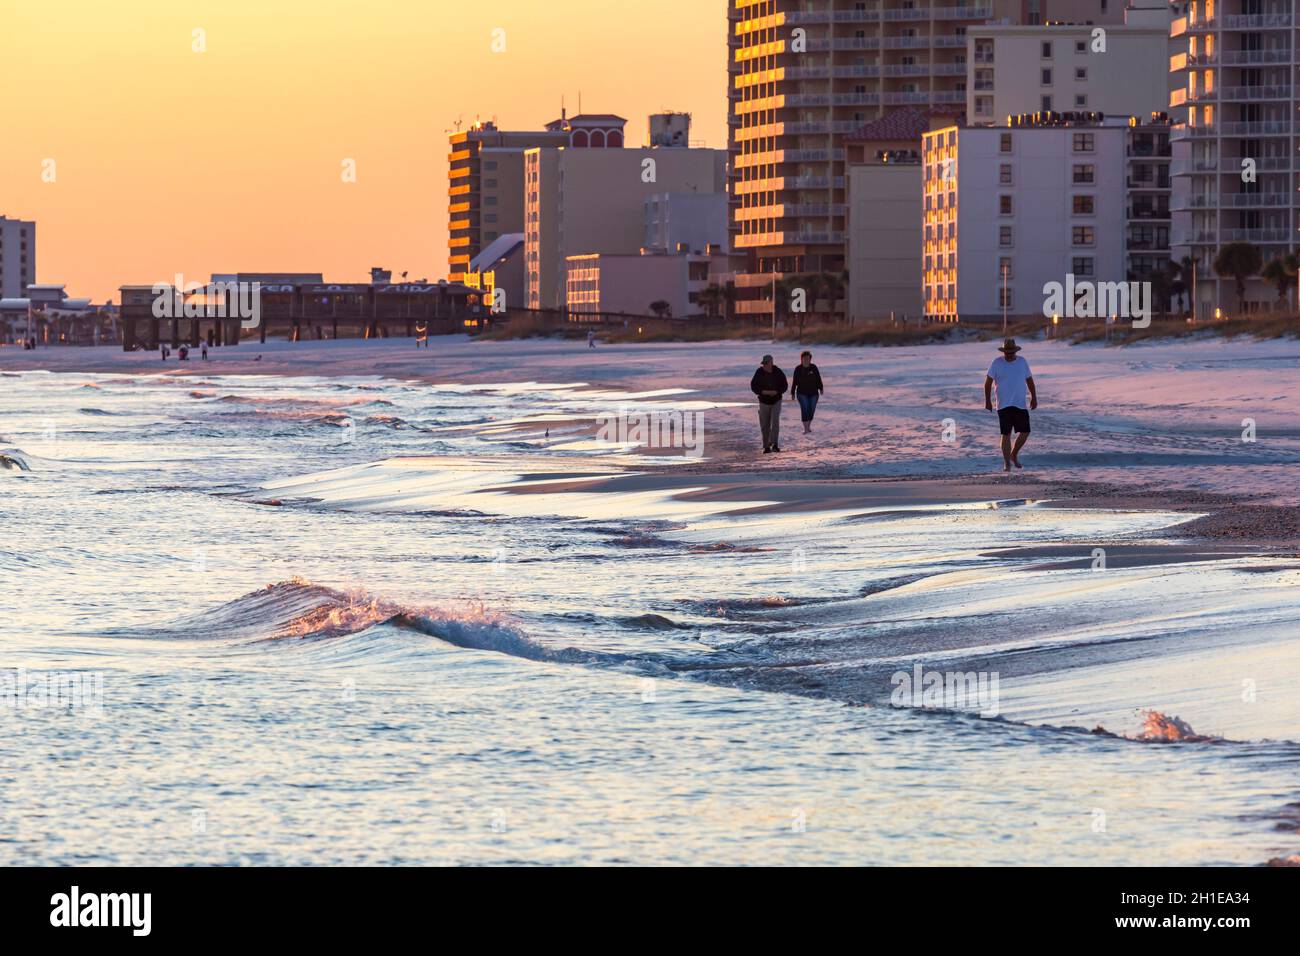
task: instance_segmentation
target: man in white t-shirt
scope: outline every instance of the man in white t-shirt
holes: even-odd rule
[[[1023,467],[1018,456],[1027,441],[1031,430],[1029,411],[1038,408],[1035,384],[1027,361],[1018,355],[1020,349],[1013,338],[1007,338],[1000,350],[1004,355],[992,362],[987,374],[984,388],[987,410],[993,411],[992,390],[996,384],[1004,470],[1009,472],[1013,464],[1018,469]],[[1013,430],[1017,433],[1013,447],[1010,434]]]

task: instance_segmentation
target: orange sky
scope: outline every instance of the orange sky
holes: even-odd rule
[[[629,144],[643,143],[646,114],[666,107],[693,112],[693,138],[725,148],[726,82],[726,0],[294,0],[64,0],[31,4],[0,2],[0,127],[0,215],[38,221],[37,281],[66,283],[70,294],[116,301],[119,284],[170,281],[177,271],[192,281],[225,271],[322,271],[332,280],[359,281],[378,265],[433,280],[446,275],[446,134],[458,119],[495,118],[505,128],[536,128],[558,115],[561,95],[576,113],[579,91],[586,112],[615,112],[629,119]],[[344,158],[356,159],[357,183],[344,184],[340,175]],[[506,52],[492,53],[492,32],[505,29]],[[206,53],[192,51],[194,29],[206,31]],[[54,160],[54,183],[41,180],[48,159]]]

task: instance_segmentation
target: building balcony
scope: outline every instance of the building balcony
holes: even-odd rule
[[[974,4],[970,5],[932,8],[931,13],[934,20],[977,20],[990,18],[994,15],[992,5]]]
[[[1289,244],[1295,239],[1295,234],[1285,228],[1251,228],[1247,229],[1225,229],[1221,231],[1222,242],[1280,243]]]
[[[1289,136],[1291,132],[1291,123],[1286,120],[1274,120],[1273,121],[1227,122],[1221,124],[1222,136]]]
[[[882,68],[878,66],[853,66],[837,65],[833,67],[826,66],[787,67],[782,69],[782,79],[791,80],[839,79],[876,78],[882,75]]]
[[[923,8],[919,9],[908,9],[896,8],[882,11],[881,17],[886,21],[909,21],[924,20],[929,18],[929,10]]]
[[[1270,49],[1266,50],[1226,50],[1219,53],[1219,62],[1224,65],[1243,65],[1282,64],[1289,63],[1291,55],[1289,49]]]
[[[881,20],[881,10],[868,10],[838,11],[827,10],[813,11],[791,11],[783,14],[784,23],[795,25],[810,24],[853,23],[875,23]]]
[[[1220,88],[1217,93],[1219,99],[1225,101],[1242,101],[1255,102],[1263,100],[1290,100],[1292,96],[1291,88],[1287,86],[1271,85],[1259,85],[1255,86],[1237,86]]]
[[[844,233],[839,231],[817,232],[808,232],[780,232],[745,234],[735,236],[735,244],[737,248],[752,248],[793,245],[843,245]]]
[[[1221,208],[1244,209],[1289,207],[1293,201],[1293,194],[1289,192],[1258,192],[1254,193],[1240,192],[1219,195],[1219,204]]]
[[[864,38],[809,39],[807,48],[811,52],[878,50],[881,45],[881,40],[877,37]]]
[[[1217,231],[1212,229],[1203,229],[1181,232],[1174,237],[1173,244],[1176,246],[1217,244]]]
[[[1126,210],[1126,219],[1133,221],[1168,221],[1170,218],[1170,210],[1161,208],[1131,207]]]
[[[1170,165],[1172,176],[1191,175],[1197,173],[1213,173],[1217,171],[1219,165],[1217,159],[1203,159],[1199,160],[1174,160]]]
[[[794,94],[783,97],[783,105],[787,107],[865,106],[874,106],[880,103],[880,95],[875,93],[840,93],[826,94]]]
[[[1239,30],[1256,31],[1274,29],[1286,29],[1292,25],[1293,19],[1291,13],[1268,13],[1260,14],[1226,15],[1219,18],[1219,22],[1223,30]]]

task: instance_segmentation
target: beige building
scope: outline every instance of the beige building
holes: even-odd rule
[[[1039,23],[1049,20],[1090,20],[1096,23],[1122,23],[1122,10],[1116,0],[982,0],[963,4],[922,0],[730,0],[729,122],[732,163],[730,225],[739,315],[772,316],[771,280],[787,275],[845,271],[847,196],[844,138],[887,111],[901,107],[963,106],[967,99],[967,29],[984,22]]]
[[[499,130],[492,122],[478,124],[450,136],[449,175],[448,269],[450,281],[462,281],[469,269],[470,262],[500,236],[524,231],[524,150],[531,147],[566,145],[570,135],[562,129],[520,132]]]
[[[595,254],[572,256],[566,260],[566,299],[568,311],[576,315],[591,314],[646,316],[653,314],[652,303],[667,303],[669,316],[682,318],[722,311],[722,302],[709,302],[700,296],[711,284],[715,284],[727,267],[727,255],[715,246],[702,255],[684,251],[666,254],[646,249],[637,255]]]
[[[533,309],[557,309],[565,307],[566,258],[591,253],[638,254],[645,241],[646,199],[662,193],[722,193],[726,187],[726,152],[721,150],[670,148],[617,149],[541,148],[527,150],[525,165],[525,258],[527,273],[527,307]]]
[[[1163,23],[1152,23],[1149,10],[1133,24],[1058,23],[1036,26],[996,24],[975,25],[968,28],[967,118],[971,124],[1005,124],[1008,116],[1044,111],[1066,112],[1089,111],[1120,115],[1147,114],[1167,110],[1170,86],[1168,59],[1170,11],[1167,5],[1161,12]]]
[[[893,317],[899,319],[918,317],[922,311],[923,184],[921,158],[922,137],[934,124],[947,125],[954,120],[953,114],[933,113],[908,108],[889,113],[846,139],[848,213],[847,217],[848,315],[855,320]]]

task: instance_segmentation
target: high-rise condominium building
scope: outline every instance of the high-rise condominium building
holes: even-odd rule
[[[1171,100],[1173,106],[1187,106],[1187,123],[1176,127],[1173,136],[1173,257],[1190,257],[1197,262],[1196,315],[1211,318],[1216,307],[1231,315],[1239,310],[1234,278],[1218,279],[1212,265],[1219,250],[1228,243],[1245,242],[1258,246],[1265,262],[1288,252],[1296,244],[1300,218],[1300,196],[1295,183],[1300,130],[1296,117],[1300,14],[1296,0],[1191,0],[1171,28],[1171,36],[1180,43],[1170,65],[1181,81]],[[1248,281],[1245,310],[1262,311],[1276,302],[1276,290],[1259,278]]]
[[[484,122],[449,136],[449,280],[462,282],[472,260],[500,236],[523,232],[524,208],[523,177],[524,150],[534,147],[569,145],[571,133],[555,123],[540,131],[500,131],[493,122]]]
[[[21,298],[25,296],[27,286],[35,283],[36,243],[36,222],[8,218],[0,215],[0,298]]]
[[[845,174],[844,137],[899,106],[936,107],[966,104],[967,26],[986,22],[1037,23],[1054,20],[1120,23],[1124,14],[1117,0],[823,0],[730,0],[729,122],[731,230],[739,315],[771,316],[771,281],[786,274],[845,271]]]

